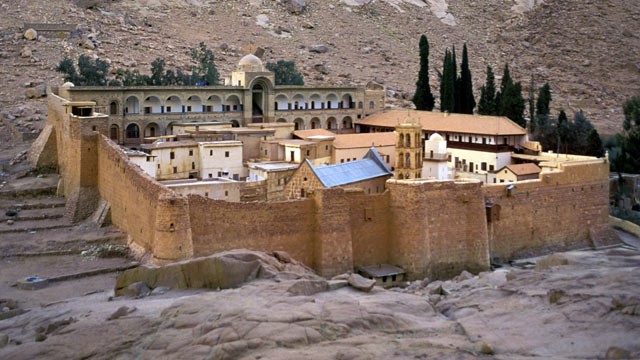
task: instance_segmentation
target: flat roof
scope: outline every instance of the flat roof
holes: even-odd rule
[[[336,134],[328,130],[324,129],[310,129],[308,130],[297,130],[293,132],[293,135],[298,138],[306,140],[310,137],[321,136],[334,137],[337,135]]]
[[[265,171],[280,171],[296,169],[298,168],[300,164],[296,164],[281,162],[276,163],[250,163],[247,165],[251,168],[254,168]]]
[[[402,268],[387,264],[379,264],[377,265],[363,266],[358,268],[359,271],[366,276],[370,276],[376,278],[387,276],[390,276],[403,274],[406,272]]]
[[[457,133],[487,135],[526,135],[526,130],[506,117],[500,116],[490,116],[463,114],[452,114],[440,112],[421,111],[413,110],[393,110],[372,115],[360,121],[356,121],[357,124],[393,128],[409,120],[421,124],[423,131],[445,133]]]
[[[140,146],[144,149],[148,149],[150,150],[157,149],[175,148],[186,147],[194,147],[198,146],[198,142],[191,140],[182,140],[178,141],[169,141],[157,143],[147,144],[143,144]]]

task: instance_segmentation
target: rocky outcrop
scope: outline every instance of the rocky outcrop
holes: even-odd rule
[[[259,252],[244,250],[235,250],[216,254],[208,257],[192,259],[164,266],[145,265],[126,271],[117,278],[115,288],[115,295],[140,295],[141,290],[139,288],[143,285],[152,290],[158,287],[167,287],[179,289],[194,288],[227,289],[237,287],[251,280],[262,278],[270,278],[283,271],[293,273],[302,278],[319,279],[313,272],[300,263],[293,260],[284,252],[278,252],[278,258]],[[299,285],[297,292],[302,293],[312,292],[304,285]],[[286,259],[286,263],[277,259]]]

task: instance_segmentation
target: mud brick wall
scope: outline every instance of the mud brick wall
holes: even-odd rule
[[[419,181],[413,182],[398,180],[392,180],[387,183],[390,191],[391,230],[389,250],[391,263],[403,267],[411,280],[426,277],[433,279],[450,277],[458,274],[463,270],[475,272],[489,269],[489,256],[487,238],[487,229],[483,195],[480,182],[459,183],[452,181]]]
[[[226,250],[241,248],[263,251],[283,250],[288,252],[297,260],[309,266],[314,267],[315,210],[313,199],[305,199],[296,201],[276,202],[232,203],[219,200],[208,199],[197,195],[189,195],[189,210],[193,241],[194,256],[203,256]]]
[[[487,201],[497,204],[500,208],[498,218],[489,222],[489,240],[492,256],[504,261],[561,250],[590,246],[607,245],[617,241],[609,227],[608,213],[609,207],[609,164],[603,160],[561,165],[558,172],[543,173],[539,180],[533,180],[517,183],[511,194],[508,193],[504,184],[483,186],[483,190]]]
[[[104,136],[100,135],[97,178],[97,184],[101,198],[109,202],[111,209],[111,219],[113,223],[127,233],[135,243],[153,252],[155,258],[164,260],[181,259],[192,255],[191,234],[191,225],[189,221],[189,205],[186,198],[178,195],[151,178],[136,165],[128,161],[126,154],[115,144]]]

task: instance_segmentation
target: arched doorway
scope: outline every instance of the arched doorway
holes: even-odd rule
[[[321,128],[321,124],[320,119],[316,118],[312,118],[310,122],[310,125],[311,129],[317,129]]]
[[[265,105],[266,107],[265,100],[266,96],[264,87],[261,83],[256,83],[252,88],[252,123],[263,123],[264,121]]]
[[[337,129],[337,122],[335,118],[333,117],[329,117],[327,120],[327,129],[329,130],[333,130]]]
[[[304,130],[304,123],[303,119],[300,118],[296,118],[294,121],[294,130]]]
[[[145,138],[150,137],[155,137],[159,135],[158,132],[158,125],[154,123],[150,123],[145,127],[144,136]]]
[[[115,124],[112,124],[110,128],[110,139],[115,142],[118,143],[119,139],[119,126]]]
[[[118,105],[116,101],[112,101],[110,104],[110,112],[109,110],[110,115],[117,115],[118,113]]]
[[[126,99],[125,104],[125,113],[128,114],[138,114],[140,110],[139,109],[139,102],[138,98],[134,96],[131,96]]]

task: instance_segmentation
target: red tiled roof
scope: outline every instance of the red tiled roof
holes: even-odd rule
[[[534,174],[538,174],[542,171],[541,170],[536,164],[532,163],[525,163],[521,164],[514,164],[506,165],[505,167],[518,176],[529,175]]]
[[[396,141],[396,136],[395,132],[381,132],[377,133],[364,133],[348,134],[336,135],[333,144],[334,147],[339,149],[354,148],[369,148],[373,146],[394,146]]]
[[[410,110],[393,110],[370,116],[356,123],[370,126],[393,127],[407,120],[412,120],[420,123],[424,131],[435,132],[443,132],[462,133],[484,135],[526,135],[526,130],[507,118],[499,116],[490,116],[459,114],[452,114],[437,112]]]
[[[328,130],[322,129],[312,129],[308,130],[298,130],[293,132],[293,135],[298,138],[306,140],[310,137],[315,136],[335,136],[336,134]]]

